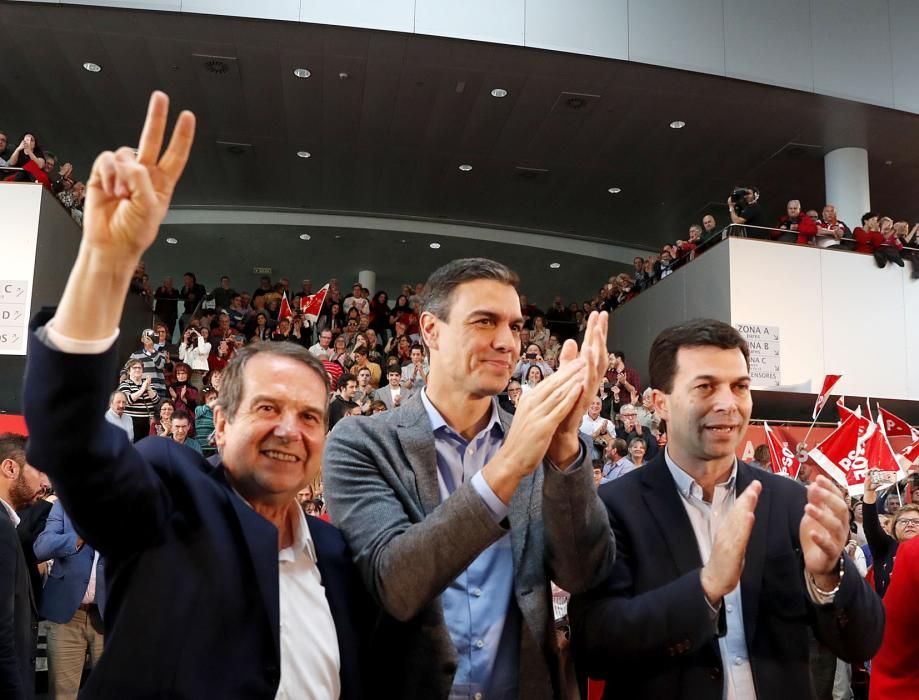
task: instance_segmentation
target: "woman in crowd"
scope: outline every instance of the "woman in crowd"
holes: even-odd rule
[[[287,340],[295,343],[307,348],[311,345],[311,339],[309,330],[303,326],[303,318],[298,314],[293,317],[291,330]]]
[[[645,457],[647,449],[644,439],[636,437],[631,440],[628,447],[629,458],[636,467],[642,467],[645,463]]]
[[[337,362],[343,365],[348,355],[346,339],[343,335],[338,335],[333,342],[332,353],[330,357],[331,361]]]
[[[391,343],[386,344],[390,347],[389,356],[395,358],[400,366],[405,366],[411,363],[411,341],[408,335],[400,335],[397,340],[391,339]]]
[[[408,327],[409,321],[413,311],[409,304],[407,295],[401,294],[397,299],[396,303],[390,314],[390,325],[394,327],[397,321],[403,323]]]
[[[341,309],[341,304],[334,300],[329,306],[328,311],[322,314],[319,318],[318,324],[320,333],[327,328],[332,331],[332,335],[337,335],[344,330],[345,324],[345,315]]]
[[[134,442],[138,441],[149,433],[150,424],[154,419],[156,409],[159,402],[159,394],[152,388],[150,377],[143,378],[143,364],[141,360],[129,360],[126,365],[127,377],[119,384],[118,389],[125,395],[126,401],[125,414],[132,419],[134,430]]]
[[[538,315],[533,318],[533,327],[530,333],[530,341],[542,348],[546,348],[550,337],[550,331],[545,325],[545,319],[542,315]]]
[[[265,341],[270,340],[271,332],[268,315],[265,311],[258,311],[255,317],[255,325],[249,334],[250,339],[256,339],[260,341]]]
[[[208,358],[208,365],[211,372],[216,369],[222,370],[227,365],[234,355],[236,346],[235,341],[231,338],[226,339],[222,339],[217,343],[215,351],[210,354]],[[208,386],[207,379],[207,374],[202,379],[203,386]]]
[[[183,341],[179,347],[179,359],[190,367],[189,382],[198,389],[203,388],[203,377],[210,370],[208,359],[212,347],[209,338],[209,328],[203,327],[197,329],[191,326],[183,333]]]
[[[522,391],[524,394],[533,389],[544,379],[544,374],[541,368],[538,364],[531,364],[526,372],[525,379],[521,387]]]
[[[44,172],[45,160],[44,153],[33,133],[25,133],[8,161],[8,166],[13,167],[19,167],[25,169],[6,177],[6,181],[29,182],[37,181],[50,188],[50,181]]]
[[[373,329],[380,338],[385,338],[389,331],[391,311],[388,305],[388,294],[384,291],[378,291],[374,297],[370,304],[370,309],[369,328]]]
[[[189,416],[194,415],[194,409],[198,405],[199,393],[197,388],[190,383],[190,368],[188,364],[182,362],[175,364],[175,382],[169,386],[168,390],[176,411],[183,411],[189,414]],[[191,437],[192,432],[188,433]]]
[[[162,401],[159,407],[159,418],[151,423],[149,433],[149,435],[156,436],[163,436],[167,437],[171,435],[172,431],[171,419],[175,411],[175,406],[172,400],[167,399]]]
[[[883,597],[890,582],[890,578],[899,545],[915,537],[919,532],[919,505],[911,504],[900,507],[891,517],[889,525],[889,535],[882,527],[878,516],[876,487],[872,477],[878,470],[871,470],[865,480],[863,504],[863,523],[865,536],[872,556],[875,589],[879,596]]]

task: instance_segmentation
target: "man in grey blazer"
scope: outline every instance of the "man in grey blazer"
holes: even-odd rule
[[[398,366],[390,368],[387,372],[387,385],[381,387],[374,392],[373,396],[374,400],[382,401],[386,406],[387,410],[393,410],[406,402],[413,394],[412,390],[402,387],[401,384],[402,373],[400,368]]]
[[[378,668],[379,696],[404,699],[509,698],[547,699],[561,696],[549,580],[573,593],[589,589],[611,571],[615,548],[608,521],[593,485],[589,445],[578,434],[579,422],[605,370],[607,314],[591,314],[581,351],[569,340],[560,354],[560,369],[521,399],[513,418],[498,407],[496,395],[504,389],[519,359],[523,320],[516,290],[517,275],[500,263],[483,259],[454,260],[433,273],[426,285],[419,327],[431,361],[427,384],[396,411],[347,421],[330,433],[324,456],[326,494],[332,519],[344,534],[365,583],[384,610],[370,654]]]

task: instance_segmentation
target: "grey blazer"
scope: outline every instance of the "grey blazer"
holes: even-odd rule
[[[521,481],[511,501],[508,518],[499,525],[470,482],[465,483],[441,504],[433,432],[419,392],[395,411],[343,421],[329,434],[324,455],[324,480],[331,520],[342,530],[366,586],[385,611],[376,628],[370,656],[378,667],[373,677],[380,678],[380,696],[424,700],[447,699],[457,667],[457,655],[445,623],[440,594],[485,549],[510,529],[515,575],[514,598],[522,619],[518,696],[530,700],[561,697],[549,580],[572,593],[582,592],[603,581],[612,569],[616,549],[607,516],[594,488],[589,446],[583,442],[583,461],[564,472],[545,464]],[[507,431],[513,417],[501,410],[501,423]]]
[[[394,407],[393,402],[392,389],[387,385],[376,390],[373,394],[374,400],[379,400],[386,404],[387,410],[392,410]],[[406,403],[410,399],[414,392],[408,389],[402,388],[400,395],[400,407]]]

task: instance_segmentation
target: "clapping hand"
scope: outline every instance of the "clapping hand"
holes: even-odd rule
[[[806,571],[812,575],[817,586],[825,591],[835,587],[839,579],[839,559],[850,535],[849,524],[849,512],[844,499],[834,484],[826,477],[821,475],[808,486],[807,493],[808,500],[804,516],[801,521],[799,537],[804,557]]]

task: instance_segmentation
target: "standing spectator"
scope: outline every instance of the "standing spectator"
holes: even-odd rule
[[[594,447],[593,459],[597,460],[601,458],[606,446],[615,439],[615,427],[605,418],[601,416],[602,401],[599,397],[595,396],[589,405],[586,413],[582,418],[579,431],[588,438]]]
[[[224,310],[229,308],[232,298],[238,294],[230,285],[230,278],[225,275],[220,278],[220,284],[212,290],[209,296],[215,302],[216,310]]]
[[[657,427],[658,422],[655,414],[655,410],[653,400],[653,393],[650,387],[647,387],[641,395],[641,403],[636,409],[638,421],[641,425],[654,431]]]
[[[561,296],[555,295],[552,306],[548,309],[545,316],[551,331],[554,333],[564,332],[564,324],[572,322],[572,313],[565,307]]]
[[[755,188],[745,188],[745,193],[741,201],[735,202],[729,197],[727,201],[728,210],[732,224],[737,225],[749,224],[751,226],[758,225],[761,212],[759,201],[759,191]],[[761,232],[754,229],[746,230],[746,236],[756,238],[764,238]]]
[[[672,253],[668,248],[664,248],[661,252],[659,259],[654,265],[654,278],[658,281],[665,278],[671,274],[674,270]]]
[[[134,442],[133,421],[125,412],[127,401],[124,394],[121,391],[117,390],[111,393],[109,403],[109,408],[106,412],[105,417],[107,421],[123,429],[131,442]]]
[[[342,308],[346,314],[353,308],[357,310],[361,317],[367,317],[369,320],[370,312],[370,304],[368,300],[363,297],[363,289],[360,283],[355,283],[352,288],[352,295],[345,299]]]
[[[551,333],[545,324],[545,318],[542,314],[538,314],[532,318],[533,328],[531,329],[529,342],[538,345],[541,352],[546,348]]]
[[[645,261],[643,257],[636,256],[633,260],[633,265],[634,269],[632,273],[633,285],[639,292],[650,286],[648,276],[645,271]]]
[[[183,286],[179,293],[179,297],[184,303],[183,312],[179,319],[180,325],[180,332],[184,332],[185,327],[189,324],[193,314],[197,311],[199,305],[206,295],[206,291],[205,287],[197,282],[194,272],[186,272],[183,276]]]
[[[20,167],[24,170],[4,178],[9,181],[24,182],[39,182],[50,189],[50,183],[44,171],[45,162],[44,153],[35,136],[30,133],[25,133],[21,140],[9,158],[8,163],[10,167]]]
[[[150,384],[160,398],[164,398],[166,394],[166,386],[164,374],[164,369],[166,362],[166,353],[160,349],[156,349],[155,344],[158,339],[153,329],[145,329],[141,336],[142,348],[131,354],[130,359],[141,361],[143,369],[143,376],[150,379]]]
[[[380,338],[385,338],[389,332],[391,310],[388,304],[388,294],[384,291],[378,291],[370,305],[369,328],[373,329]]]
[[[199,394],[199,390],[190,382],[191,372],[189,365],[183,362],[175,364],[175,381],[168,389],[170,397],[174,403],[176,412],[182,411],[188,414],[193,415],[195,409],[198,404]]]
[[[626,366],[626,355],[620,350],[614,350],[608,357],[608,368],[605,376],[611,385],[618,385],[627,391],[629,395],[635,394],[637,396],[641,391],[641,386],[640,377],[638,371],[632,367]]]
[[[46,477],[26,461],[25,449],[26,439],[21,435],[8,433],[0,435],[0,607],[0,697],[15,700],[27,700],[33,697],[34,687],[37,622],[28,568],[22,545],[16,529],[20,522],[17,512],[40,499],[48,486]]]
[[[387,369],[387,384],[374,392],[373,395],[374,400],[383,402],[387,410],[392,410],[399,407],[406,400],[412,395],[412,392],[401,387],[401,369],[394,366]]]
[[[212,346],[209,341],[209,330],[206,326],[199,329],[192,327],[186,329],[183,334],[183,341],[179,347],[179,358],[190,367],[189,383],[197,389],[203,389],[203,377],[210,369],[208,361]]]
[[[262,276],[260,279],[260,286],[254,290],[251,296],[251,300],[254,306],[255,300],[263,297],[273,295],[274,290],[273,289],[271,279],[269,276]]]
[[[402,368],[402,386],[409,391],[416,392],[422,389],[426,386],[429,372],[429,368],[425,359],[424,350],[423,346],[419,344],[411,345],[410,356],[410,363]]]
[[[103,651],[102,600],[103,587],[101,566],[98,553],[80,537],[59,501],[54,501],[44,529],[32,546],[39,561],[52,560],[52,573],[45,585],[39,612],[50,624],[47,636],[48,680],[50,697],[59,700],[76,700],[87,656],[91,668],[95,667]]]
[[[879,268],[883,268],[890,262],[904,268],[904,262],[901,256],[901,252],[904,246],[903,242],[899,238],[896,234],[893,220],[889,217],[882,217],[880,221],[880,236],[877,240],[876,246],[873,254],[876,263]]]
[[[174,287],[172,277],[166,276],[162,285],[156,289],[154,293],[155,305],[155,314],[166,326],[171,336],[174,331],[176,323],[178,319],[178,312],[179,290]]]
[[[353,400],[357,389],[357,379],[352,376],[348,375],[340,379],[338,393],[334,398],[329,405],[329,429],[331,430],[344,417],[350,415],[355,411],[359,412],[361,407]]]
[[[716,221],[713,215],[707,213],[702,220],[702,224],[704,231],[703,238],[706,242],[711,239],[716,231],[717,225]]]
[[[768,471],[771,471],[771,457],[767,444],[761,444],[754,449],[753,456],[753,460],[749,462],[750,466]]]
[[[371,385],[371,373],[369,368],[365,366],[358,369],[354,372],[356,365],[352,367],[352,372],[356,377],[358,384],[356,391],[352,400],[359,405],[362,414],[369,415],[370,411],[370,406],[374,389]]]
[[[877,501],[878,497],[873,476],[877,471],[872,469],[865,480],[863,502],[863,524],[865,537],[871,554],[875,589],[880,597],[884,597],[891,578],[891,574],[900,543],[913,539],[919,532],[919,520],[916,516],[919,511],[919,506],[903,506],[894,513],[889,524],[889,533],[882,528],[878,516]],[[912,512],[903,510],[908,507]]]
[[[195,408],[195,431],[196,439],[203,455],[207,458],[217,452],[213,436],[215,427],[214,418],[214,410],[218,397],[217,389],[210,387],[203,391],[204,403]]]
[[[853,250],[859,253],[873,254],[881,239],[878,219],[878,215],[873,212],[866,212],[861,218],[862,225],[853,230],[853,236],[855,244]]]
[[[152,386],[152,381],[150,377],[144,377],[144,365],[142,361],[135,359],[130,359],[126,365],[127,377],[120,383],[118,390],[124,394],[126,400],[125,413],[133,420],[133,441],[135,442],[148,435],[160,397],[158,393]]]

